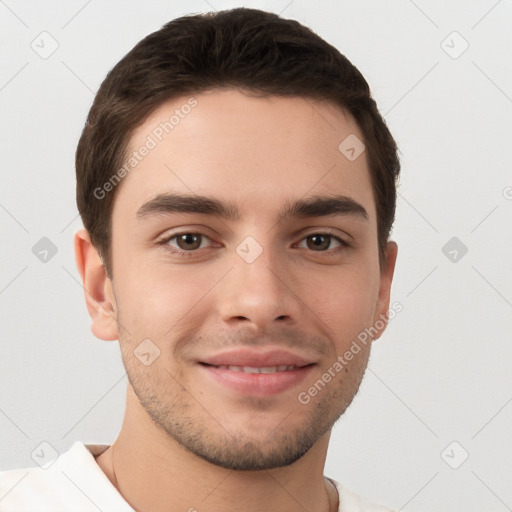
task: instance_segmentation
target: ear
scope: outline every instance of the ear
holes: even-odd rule
[[[378,332],[373,338],[374,341],[382,335],[386,328],[388,323],[388,314],[391,288],[398,251],[398,247],[395,242],[389,241],[386,246],[384,263],[381,269],[380,283],[373,325]]]
[[[83,228],[75,234],[74,241],[75,256],[77,267],[81,277],[88,311],[92,320],[91,330],[97,338],[107,341],[118,340],[118,327],[116,319],[116,306],[112,283],[108,276],[104,265],[97,250],[92,243],[88,232]]]

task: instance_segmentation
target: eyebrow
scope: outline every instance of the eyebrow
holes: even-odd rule
[[[137,213],[137,218],[141,219],[151,216],[176,213],[193,213],[210,215],[233,221],[240,220],[241,214],[235,203],[229,202],[225,203],[215,198],[206,196],[196,195],[170,194],[160,194],[140,207]],[[364,207],[350,197],[339,195],[316,195],[305,199],[289,200],[280,211],[280,218],[300,218],[334,216],[353,216],[368,220],[368,214]]]

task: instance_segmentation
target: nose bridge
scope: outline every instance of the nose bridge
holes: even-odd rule
[[[265,238],[265,244],[260,244],[253,236],[248,236],[237,246],[232,258],[232,269],[219,291],[219,312],[225,322],[243,321],[251,322],[259,329],[266,329],[276,320],[286,320],[290,323],[296,321],[299,315],[300,303],[293,291],[293,277],[284,260],[285,256],[281,249],[271,242],[271,236],[260,236],[260,239]]]

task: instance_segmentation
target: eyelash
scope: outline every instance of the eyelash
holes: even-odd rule
[[[177,249],[168,245],[171,240],[183,235],[194,235],[203,237],[211,241],[209,237],[201,232],[187,231],[174,233],[157,242],[157,246],[163,246],[163,248],[171,253],[171,254],[180,256],[189,257],[196,256],[200,249],[201,248],[188,251]],[[305,236],[300,240],[301,242],[306,239],[315,235],[327,236],[339,242],[340,246],[334,249],[330,249],[323,251],[315,251],[311,250],[311,252],[329,256],[337,256],[339,253],[352,247],[352,245],[339,237],[327,231],[328,232],[313,232]]]

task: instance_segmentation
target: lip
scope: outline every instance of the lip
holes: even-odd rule
[[[314,361],[285,350],[279,349],[274,349],[263,352],[250,349],[237,349],[216,354],[212,356],[201,359],[199,362],[217,366],[224,365],[244,366],[255,367],[264,367],[286,365],[291,365],[301,367],[314,363]]]
[[[300,384],[312,370],[316,363],[303,357],[284,350],[273,350],[265,352],[258,352],[247,349],[239,349],[214,355],[198,362],[199,370],[210,380],[239,394],[262,397],[275,395],[283,392]],[[243,366],[256,368],[280,366],[296,366],[295,369],[270,373],[246,373],[242,371],[236,371],[226,368],[219,368],[219,366]]]

